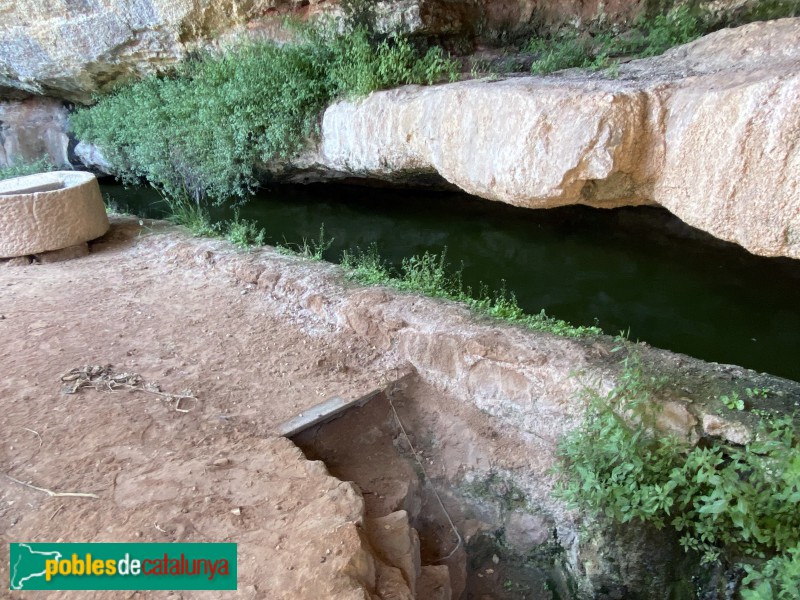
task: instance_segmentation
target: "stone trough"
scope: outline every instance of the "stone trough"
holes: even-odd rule
[[[0,181],[0,259],[31,255],[58,250],[90,241],[105,234],[109,225],[98,182],[92,173],[78,171],[56,171]]]

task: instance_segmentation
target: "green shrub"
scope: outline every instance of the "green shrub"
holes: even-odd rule
[[[259,247],[265,245],[266,235],[266,229],[258,227],[257,223],[253,220],[241,219],[238,210],[235,210],[233,219],[224,223],[223,228],[225,232],[225,238],[230,242],[242,248]]]
[[[638,520],[650,523],[658,528],[668,526],[681,533],[680,541],[685,550],[699,553],[703,562],[776,558],[761,569],[748,566],[750,590],[766,588],[765,580],[772,580],[774,596],[747,596],[751,598],[783,598],[790,588],[778,587],[772,574],[780,573],[783,579],[797,581],[797,545],[800,540],[800,512],[796,507],[800,497],[800,447],[792,418],[776,417],[762,421],[751,444],[741,447],[715,440],[694,448],[654,429],[656,413],[652,396],[658,383],[646,374],[636,357],[629,357],[616,388],[604,397],[591,391],[589,406],[583,425],[569,434],[559,448],[565,480],[556,493],[570,504],[622,523]]]
[[[687,4],[674,8],[665,14],[658,15],[650,22],[645,20],[638,23],[638,29],[643,33],[626,47],[622,47],[622,51],[635,54],[642,57],[656,56],[673,47],[687,43],[702,35],[705,31],[702,18],[695,14]]]
[[[43,157],[33,162],[21,162],[13,166],[9,166],[0,168],[0,180],[8,179],[28,175],[55,170],[56,168],[47,157]]]
[[[617,74],[612,57],[616,56],[627,55],[637,58],[656,56],[675,46],[688,43],[706,32],[706,24],[703,18],[691,10],[688,5],[683,5],[651,19],[640,18],[624,37],[608,32],[601,33],[592,38],[578,36],[577,32],[568,31],[551,38],[535,38],[528,43],[527,51],[537,54],[537,58],[532,64],[531,70],[535,74],[544,74],[568,68],[585,68],[595,70],[610,66],[612,77]]]
[[[456,73],[455,62],[445,57],[441,47],[432,47],[425,54],[421,54],[404,36],[392,35],[377,43],[373,42],[369,31],[359,27],[349,34],[336,36],[328,40],[330,51],[330,64],[328,72],[331,87],[335,96],[349,97],[366,95],[373,91],[414,83],[429,85],[446,76],[453,80]]]
[[[748,587],[741,592],[742,600],[796,600],[798,591],[800,587],[800,542],[791,548],[783,555],[777,556],[771,559],[760,569],[747,565],[745,567],[747,575],[742,582]]]
[[[539,56],[532,64],[531,71],[535,74],[544,74],[569,68],[589,68],[594,64],[593,45],[588,39],[579,37],[576,33],[570,32],[553,39],[535,39],[528,45],[528,51],[535,53]]]
[[[360,26],[346,33],[331,33],[332,29],[303,31],[298,44],[279,46],[269,43],[247,43],[232,48],[222,54],[206,54],[188,62],[169,77],[152,77],[123,88],[74,114],[70,123],[76,135],[99,146],[125,181],[145,179],[168,196],[189,196],[196,201],[208,197],[217,202],[247,197],[256,185],[254,169],[258,163],[288,158],[299,152],[316,129],[320,111],[339,96],[362,95],[378,89],[409,83],[432,83],[455,70],[454,64],[435,48],[423,55],[402,36],[388,37],[376,43],[366,29]]]

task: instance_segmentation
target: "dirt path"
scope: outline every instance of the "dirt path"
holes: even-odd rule
[[[9,541],[234,541],[240,544],[239,598],[364,598],[360,578],[369,577],[355,524],[360,518],[364,502],[351,486],[329,477],[321,463],[309,463],[289,441],[269,436],[273,426],[332,395],[354,396],[374,387],[389,368],[374,348],[346,336],[313,336],[289,315],[277,314],[268,297],[209,269],[192,268],[191,261],[163,255],[164,238],[186,239],[173,231],[160,231],[155,245],[135,220],[116,220],[109,235],[93,245],[91,256],[62,263],[13,267],[0,265],[0,537],[0,572],[7,570]],[[84,389],[73,395],[62,394],[61,374],[75,367],[97,364],[136,374],[170,392],[190,390],[199,400],[181,405],[190,412],[177,412],[173,401],[144,392]],[[99,499],[48,496],[9,478],[50,490],[95,493]],[[137,593],[96,594],[100,597],[144,597]],[[182,593],[148,593],[146,597],[182,597]]]

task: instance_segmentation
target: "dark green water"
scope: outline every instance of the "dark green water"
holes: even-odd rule
[[[450,263],[463,264],[464,282],[475,287],[480,281],[497,288],[505,280],[507,288],[514,291],[522,308],[534,312],[541,310],[576,324],[597,324],[612,335],[630,329],[630,338],[711,361],[736,364],[800,381],[800,260],[758,258],[733,245],[722,243],[688,227],[664,211],[651,208],[623,209],[607,211],[578,207],[537,211],[513,208],[459,194],[327,185],[276,188],[261,193],[241,209],[241,218],[254,219],[267,230],[270,243],[316,238],[321,224],[335,241],[325,257],[337,262],[342,250],[377,243],[380,253],[392,263],[427,250],[439,252],[446,246]],[[152,190],[104,186],[104,190],[135,214],[164,215]],[[230,218],[230,212],[216,211],[214,218]]]

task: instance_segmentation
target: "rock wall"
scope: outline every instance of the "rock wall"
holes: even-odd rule
[[[305,20],[338,9],[336,0],[85,0],[78,2],[71,0],[16,0],[0,9],[0,98],[15,90],[33,94],[44,94],[80,103],[89,103],[94,94],[107,92],[115,85],[175,66],[192,50],[226,42],[240,35],[258,36],[285,41],[291,34],[281,25],[286,14]],[[478,16],[476,3],[453,0],[395,0],[378,3],[379,26],[400,28],[423,35],[458,35],[473,31]]]
[[[172,67],[193,50],[223,43],[242,34],[281,40],[290,39],[292,34],[282,24],[287,14],[302,20],[340,11],[339,0],[55,0],[16,0],[0,4],[0,98],[9,98],[22,92],[47,95],[87,104],[95,93],[107,92],[117,84]],[[647,9],[665,10],[676,0],[644,3],[634,0],[446,0],[368,0],[375,5],[379,29],[401,28],[413,34],[434,37],[450,46],[468,51],[474,43],[524,41],[533,30],[554,29],[565,23],[584,29],[615,24],[624,26]],[[742,5],[757,4],[759,0],[700,0],[714,10],[733,15]]]
[[[21,101],[0,101],[0,168],[37,160],[44,157],[57,167],[71,166],[68,155],[69,145],[69,138],[67,134],[68,110],[61,101],[45,98],[31,98]]]
[[[326,109],[319,148],[295,162],[296,172],[278,172],[276,176],[296,181],[351,176],[404,182],[437,174],[450,183],[476,196],[524,207],[545,208],[575,203],[607,208],[623,205],[659,204],[689,224],[761,255],[800,258],[800,44],[800,19],[785,19],[720,31],[658,57],[622,65],[618,79],[609,79],[602,74],[569,73],[546,77],[513,77],[499,81],[475,80],[430,87],[410,87],[375,93],[362,100],[340,102]]]
[[[266,0],[227,0],[223,2],[180,0],[166,2],[159,0],[90,0],[82,2],[63,0],[44,2],[37,0],[18,0],[7,7],[0,22],[0,86],[19,89],[35,94],[47,94],[79,102],[88,103],[94,93],[106,91],[116,83],[140,77],[177,63],[190,48],[192,42],[221,32],[267,11],[277,3]]]

